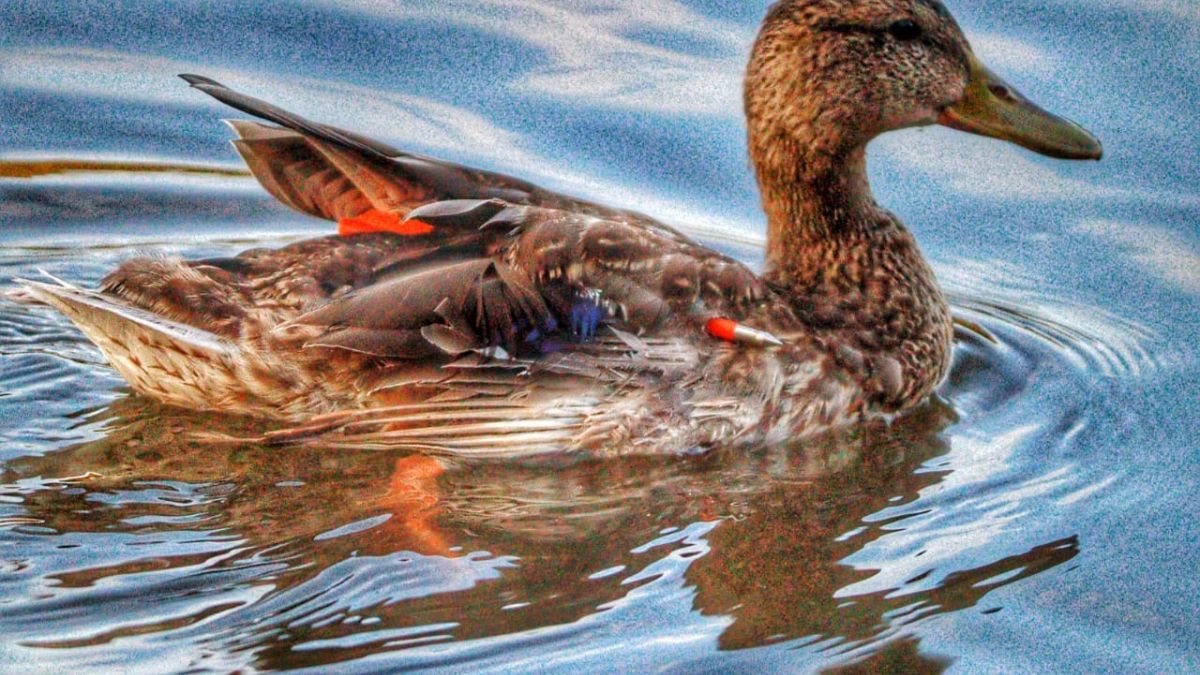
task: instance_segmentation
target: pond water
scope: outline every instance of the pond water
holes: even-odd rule
[[[818,443],[707,457],[436,466],[400,452],[200,445],[194,431],[250,429],[256,422],[165,408],[131,393],[68,321],[48,310],[0,303],[0,672],[265,670],[335,664],[349,672],[413,668],[455,671],[799,671],[848,666],[976,672],[1118,671],[1193,672],[1200,668],[1199,498],[1200,356],[1200,8],[1189,0],[983,0],[950,5],[985,61],[1045,107],[1078,120],[1105,141],[1105,161],[1070,165],[940,128],[890,134],[870,147],[875,195],[910,225],[952,298],[958,324],[954,369],[934,401],[888,428],[879,424]],[[366,132],[415,151],[521,175],[551,187],[656,214],[755,264],[764,227],[746,160],[739,104],[741,67],[765,3],[717,0],[477,0],[230,3],[11,1],[0,4],[0,288],[42,270],[86,285],[132,254],[212,256],[329,232],[329,226],[278,206],[242,170],[218,118],[236,115],[175,79],[178,72],[200,72],[315,118]]]

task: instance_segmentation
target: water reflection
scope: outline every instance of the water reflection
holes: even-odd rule
[[[916,470],[947,450],[942,432],[956,415],[937,401],[890,426],[878,424],[800,447],[724,454],[684,462],[652,458],[525,464],[454,465],[425,456],[318,448],[217,447],[196,440],[194,434],[219,424],[233,433],[255,433],[259,422],[169,410],[140,397],[126,396],[104,411],[105,436],[47,456],[14,460],[5,467],[5,540],[21,542],[40,537],[43,556],[16,564],[7,583],[26,587],[25,598],[9,589],[0,627],[30,649],[112,646],[134,636],[171,635],[229,657],[240,653],[257,667],[311,666],[436,643],[516,634],[596,616],[666,575],[680,576],[700,617],[720,617],[719,647],[737,649],[802,638],[797,644],[826,653],[847,653],[903,633],[906,625],[929,614],[966,608],[995,588],[1062,563],[1078,552],[1074,539],[1047,542],[1031,551],[951,574],[934,588],[909,593],[904,587],[845,598],[839,591],[875,573],[839,562],[902,524],[900,518],[867,522],[872,513],[916,499],[919,491],[940,481],[944,472]]]

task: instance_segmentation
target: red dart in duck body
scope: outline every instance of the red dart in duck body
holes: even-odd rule
[[[730,319],[715,317],[708,320],[705,324],[705,330],[711,336],[725,341],[763,347],[776,347],[783,346],[784,342],[771,333],[746,326]]]

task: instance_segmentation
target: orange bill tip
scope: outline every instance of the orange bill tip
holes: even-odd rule
[[[352,236],[370,233],[384,232],[407,236],[417,236],[427,234],[435,230],[432,225],[415,219],[404,220],[400,214],[372,209],[361,214],[339,220],[338,225],[338,235],[343,236]]]

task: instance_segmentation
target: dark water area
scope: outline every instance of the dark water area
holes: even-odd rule
[[[0,672],[266,670],[334,665],[348,672],[414,669],[455,671],[811,671],[863,663],[869,670],[995,672],[1194,672],[1200,669],[1199,501],[1200,497],[1200,231],[1200,6],[1169,0],[950,3],[980,56],[1036,102],[1081,122],[1106,143],[1102,163],[1065,164],[947,129],[907,130],[871,144],[873,191],[912,228],[951,298],[958,325],[953,370],[933,402],[889,425],[879,423],[815,442],[703,457],[462,464],[394,452],[201,444],[197,431],[252,432],[264,423],[166,408],[132,393],[79,332],[55,312],[0,301]],[[0,288],[43,271],[85,286],[131,255],[219,256],[330,232],[330,226],[279,206],[243,171],[219,118],[237,116],[174,78],[177,72],[199,72],[303,113],[420,152],[519,175],[557,189],[651,213],[757,265],[764,225],[747,162],[740,110],[740,71],[765,3],[683,0],[224,3],[11,1],[0,3]]]

